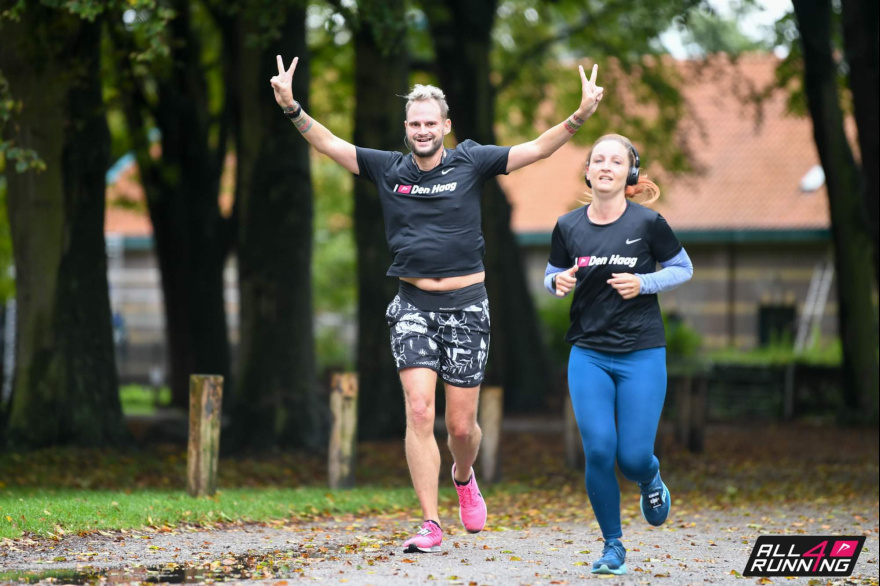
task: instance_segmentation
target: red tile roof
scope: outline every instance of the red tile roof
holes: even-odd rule
[[[133,163],[124,168],[118,175],[115,182],[107,186],[106,193],[107,207],[105,213],[105,233],[113,233],[129,236],[139,237],[152,235],[152,226],[147,212],[144,191],[139,181],[137,165]]]
[[[139,180],[137,164],[133,162],[123,167],[112,184],[108,184],[106,191],[105,233],[112,233],[135,237],[152,236],[152,227],[147,210],[144,190]],[[218,201],[223,216],[230,215],[234,196],[235,155],[228,154],[226,160],[221,181],[221,192]],[[157,144],[151,152],[157,158],[161,151]]]
[[[771,55],[742,56],[735,65],[722,58],[700,71],[693,63],[681,63],[685,98],[690,105],[690,115],[704,130],[690,137],[698,171],[687,176],[669,177],[650,165],[652,145],[639,144],[638,137],[632,137],[647,167],[648,176],[661,179],[662,197],[653,207],[662,213],[676,230],[785,230],[824,229],[830,225],[825,187],[807,194],[799,190],[800,181],[810,168],[819,163],[809,118],[793,116],[785,112],[785,96],[778,92],[763,104],[763,123],[756,124],[754,107],[746,106],[731,90],[731,78],[760,90],[772,81],[778,59]],[[516,232],[550,232],[557,217],[576,206],[585,189],[581,171],[588,147],[567,145],[551,157],[500,179],[513,207],[512,224]]]

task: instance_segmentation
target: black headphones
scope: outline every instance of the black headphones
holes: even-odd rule
[[[634,145],[630,144],[630,148],[634,159],[634,165],[629,168],[626,180],[626,186],[637,185],[640,172],[640,156]],[[584,176],[586,185],[591,188],[591,183],[585,172]]]

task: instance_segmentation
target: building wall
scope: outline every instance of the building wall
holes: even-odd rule
[[[794,338],[799,320],[803,313],[811,282],[818,267],[831,258],[830,243],[817,241],[797,243],[684,243],[695,268],[694,278],[687,284],[675,290],[660,294],[661,308],[668,314],[675,313],[700,334],[706,349],[736,348],[751,349],[760,345],[762,321],[766,332],[770,320],[791,310],[795,321],[788,335]],[[532,293],[536,296],[548,296],[543,287],[543,278],[550,246],[532,245],[525,248],[526,273]],[[837,306],[834,285],[832,280],[819,329],[822,343],[826,343],[837,336]]]
[[[114,314],[114,330],[117,341],[117,362],[122,382],[162,383],[167,369],[165,339],[165,321],[160,272],[152,249],[141,247],[125,250],[108,246],[108,278],[110,289],[111,307]],[[227,323],[233,354],[238,342],[239,320],[239,296],[235,258],[231,258],[227,263],[224,275],[224,293]]]

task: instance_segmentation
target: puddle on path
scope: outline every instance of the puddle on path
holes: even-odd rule
[[[0,572],[0,583],[97,585],[129,583],[183,584],[202,583],[208,580],[215,582],[224,582],[234,580],[261,579],[273,579],[298,576],[302,576],[303,568],[292,562],[288,556],[275,556],[246,555],[235,557],[230,557],[217,561],[186,564],[169,563],[158,566],[135,566],[118,569],[110,569],[87,566],[76,569],[69,569],[38,571]]]

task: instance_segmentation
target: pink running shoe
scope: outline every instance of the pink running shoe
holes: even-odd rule
[[[461,520],[466,530],[470,533],[478,533],[484,529],[487,519],[487,509],[483,498],[480,492],[472,468],[470,479],[466,485],[460,486],[455,480],[455,464],[453,464],[452,472],[454,485],[458,494],[460,507],[459,511]]]
[[[425,520],[416,535],[404,542],[404,553],[415,553],[419,552],[426,553],[435,553],[440,551],[440,547],[442,540],[442,531],[439,525],[431,521]]]

